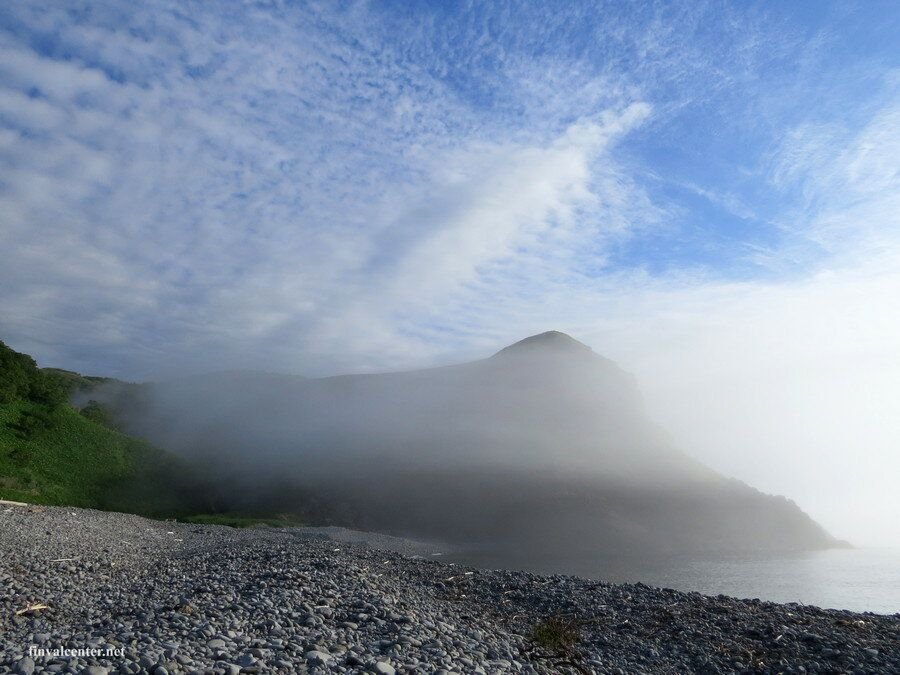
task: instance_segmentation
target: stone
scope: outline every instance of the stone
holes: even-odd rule
[[[307,662],[313,665],[325,665],[330,660],[331,656],[330,654],[316,650],[311,650],[306,653],[304,657]]]
[[[32,675],[35,670],[35,662],[29,657],[24,657],[17,662],[13,671],[19,675]]]
[[[243,668],[250,667],[254,665],[258,661],[253,655],[249,654],[244,654],[238,659],[237,664]]]

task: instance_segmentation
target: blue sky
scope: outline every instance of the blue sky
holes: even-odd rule
[[[900,13],[892,2],[475,3],[34,2],[0,6],[0,339],[50,365],[134,379],[225,368],[250,368],[318,374],[427,366],[482,356],[526,335],[549,329],[566,330],[639,374],[653,411],[682,443],[712,456],[742,423],[747,441],[717,466],[778,492],[778,476],[758,472],[760,446],[777,459],[778,444],[759,435],[772,425],[795,434],[801,409],[817,396],[810,388],[824,372],[845,391],[866,391],[871,404],[829,399],[823,407],[857,410],[851,429],[879,428],[872,472],[898,468],[886,459],[900,432],[880,405],[900,381],[896,344],[900,344],[900,179]],[[778,401],[743,422],[719,402],[737,385],[753,399]],[[720,432],[698,431],[683,401],[701,401]],[[814,428],[789,442],[809,448],[796,462],[807,462],[823,441]]]
[[[322,372],[419,364],[493,346],[550,325],[584,329],[581,319],[531,309],[547,302],[547,290],[604,295],[607,284],[624,276],[646,282],[776,282],[816,273],[837,253],[816,233],[814,221],[830,195],[802,165],[808,144],[848,145],[898,102],[897,11],[890,4],[599,3],[216,3],[159,3],[134,8],[131,3],[13,3],[0,16],[4,228],[5,242],[3,336],[45,358],[76,368],[139,378],[156,371],[163,358],[175,368],[260,367]]]

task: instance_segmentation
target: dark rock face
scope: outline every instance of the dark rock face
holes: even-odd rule
[[[523,552],[551,548],[586,556],[617,551],[641,555],[684,552],[806,549],[832,546],[836,542],[794,504],[724,478],[670,446],[666,436],[645,417],[634,377],[563,333],[551,332],[525,339],[482,361],[421,371],[315,379],[233,374],[142,386],[113,402],[125,430],[204,463],[215,475],[223,507],[303,511],[318,520],[457,541],[487,542]]]
[[[593,354],[593,350],[588,346],[562,332],[556,331],[549,331],[526,338],[499,351],[494,357],[506,357],[513,355],[525,354],[538,352],[564,354],[577,354],[586,355]]]

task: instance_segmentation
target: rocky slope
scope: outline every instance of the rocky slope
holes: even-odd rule
[[[282,529],[241,530],[153,521],[130,515],[67,508],[0,506],[0,673],[227,673],[622,673],[749,672],[894,673],[900,671],[900,615],[888,617],[677,592],[639,585],[615,585],[569,577],[459,568],[429,558],[430,547],[377,536],[368,546],[365,536],[338,530]],[[29,656],[29,648],[121,650],[117,656]],[[418,558],[372,546],[399,547]]]

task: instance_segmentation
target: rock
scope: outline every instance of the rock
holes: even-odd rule
[[[464,567],[408,558],[384,550],[333,542],[320,529],[312,532],[173,525],[122,514],[80,511],[79,527],[90,527],[90,537],[74,531],[65,511],[51,507],[40,513],[0,512],[0,618],[7,617],[0,634],[0,673],[106,673],[83,657],[59,661],[25,658],[22,650],[33,644],[96,648],[122,646],[126,654],[110,670],[122,675],[185,673],[229,675],[272,672],[413,673],[448,675],[452,672],[575,675],[584,672],[727,672],[755,667],[740,656],[751,652],[773,672],[841,672],[884,675],[900,672],[900,656],[888,646],[895,644],[900,617],[828,611],[798,605],[791,606],[565,577],[490,570],[469,575]],[[531,636],[535,626],[553,616],[575,616],[584,621],[577,646],[581,671],[554,655],[536,650]],[[61,614],[14,616],[23,598],[50,598]],[[46,559],[71,557],[75,546],[81,560],[104,560],[104,564],[79,565],[71,575],[46,569]],[[196,613],[182,613],[172,606],[179,597],[191,597]]]
[[[237,664],[243,668],[250,667],[254,665],[258,661],[253,655],[249,654],[244,654],[238,659]]]
[[[331,658],[331,654],[316,650],[310,650],[304,656],[306,661],[313,665],[325,665]]]
[[[32,675],[35,670],[35,663],[31,657],[24,657],[16,662],[14,671],[19,675]]]

